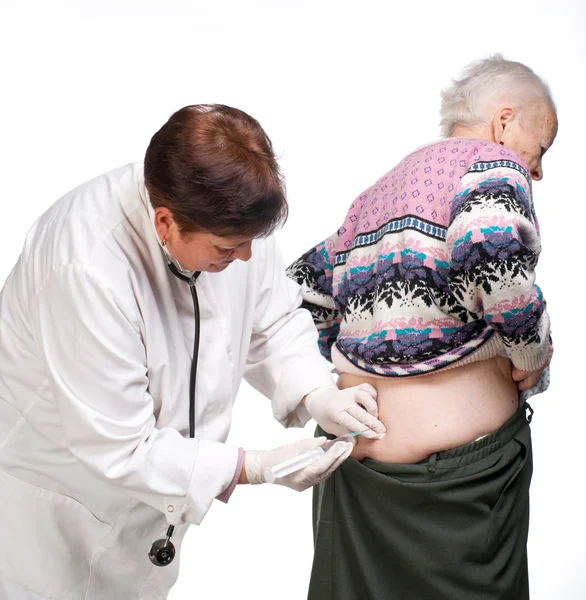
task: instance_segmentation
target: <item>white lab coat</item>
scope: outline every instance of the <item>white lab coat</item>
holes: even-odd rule
[[[196,386],[195,439],[188,439],[189,378],[194,332],[194,313],[189,287],[170,273],[153,224],[153,213],[144,184],[142,163],[135,163],[107,173],[75,189],[51,207],[32,227],[18,263],[8,278],[0,296],[0,522],[3,542],[0,546],[0,598],[117,600],[165,598],[176,577],[181,553],[168,568],[153,567],[147,556],[152,541],[163,536],[169,523],[177,526],[172,540],[178,549],[189,522],[199,524],[214,501],[229,485],[236,471],[238,449],[224,444],[230,430],[232,407],[242,377],[271,400],[275,418],[285,426],[305,424],[309,415],[299,402],[308,391],[333,382],[328,366],[317,350],[317,334],[308,312],[301,310],[299,288],[287,279],[274,238],[255,241],[250,262],[236,261],[222,273],[202,273],[197,282],[201,316],[200,352]]]

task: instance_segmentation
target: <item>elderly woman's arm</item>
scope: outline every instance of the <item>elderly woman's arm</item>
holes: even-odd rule
[[[512,161],[480,161],[474,163],[462,177],[459,191],[452,202],[450,223],[447,234],[447,242],[450,255],[449,287],[461,304],[477,318],[481,317],[501,336],[515,368],[528,372],[543,369],[547,363],[550,346],[550,324],[541,290],[535,283],[535,269],[541,248],[538,227],[532,204],[530,178],[523,166]]]
[[[287,275],[302,287],[303,307],[310,312],[319,334],[319,348],[321,353],[327,360],[331,361],[331,349],[337,338],[340,328],[342,317],[333,297],[333,272],[335,261],[338,234],[336,233],[304,254],[287,269]]]

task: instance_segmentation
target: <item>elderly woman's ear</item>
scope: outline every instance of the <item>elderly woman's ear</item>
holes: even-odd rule
[[[495,113],[492,120],[492,127],[493,141],[500,144],[504,145],[505,143],[504,139],[507,133],[507,129],[516,117],[516,113],[515,109],[509,106],[502,106]]]

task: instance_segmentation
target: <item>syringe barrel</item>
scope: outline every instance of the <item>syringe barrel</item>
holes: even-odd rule
[[[266,467],[264,470],[265,481],[269,483],[274,483],[275,479],[283,477],[304,468],[323,456],[325,452],[322,447],[318,447],[282,462],[272,467]]]
[[[316,460],[320,458],[337,442],[344,442],[354,445],[355,441],[354,436],[347,434],[331,440],[326,441],[323,445],[301,454],[272,467],[266,467],[264,470],[265,481],[269,483],[274,483],[275,479],[288,475],[310,465]]]

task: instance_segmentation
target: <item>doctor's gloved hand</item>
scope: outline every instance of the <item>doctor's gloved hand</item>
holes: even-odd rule
[[[364,438],[381,439],[386,432],[386,428],[378,419],[378,406],[376,402],[377,392],[370,384],[364,383],[357,386],[340,390],[335,386],[319,388],[308,394],[305,398],[305,407],[311,415],[324,431],[340,436],[351,432],[360,431]]]
[[[332,445],[321,457],[317,458],[308,466],[282,477],[277,477],[273,483],[288,487],[297,491],[302,491],[327,479],[349,456],[354,446],[353,442],[340,441]],[[259,451],[245,451],[244,467],[248,482],[252,484],[266,483],[265,472],[266,467],[273,467],[293,458],[322,446],[328,439],[324,437],[301,440],[292,444],[281,446],[271,450]]]

